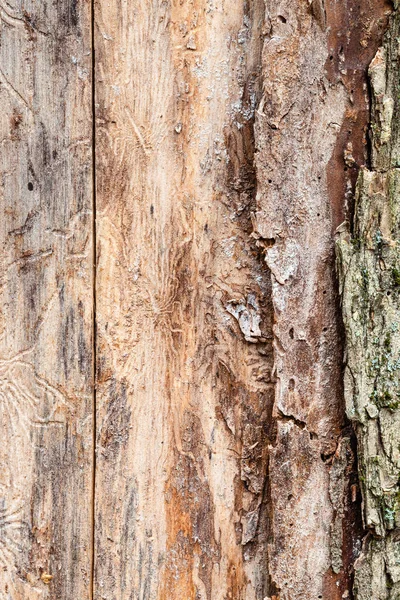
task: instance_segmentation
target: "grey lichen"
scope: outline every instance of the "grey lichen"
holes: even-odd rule
[[[363,515],[365,527],[368,531],[361,555],[356,562],[354,591],[356,600],[400,600],[400,244],[400,106],[400,63],[399,58],[400,16],[396,7],[382,48],[378,51],[370,67],[372,98],[372,136],[371,171],[365,168],[360,171],[357,185],[353,233],[346,227],[342,227],[337,242],[338,266],[346,340],[345,394],[347,415],[354,423],[358,440],[360,482],[363,494]]]

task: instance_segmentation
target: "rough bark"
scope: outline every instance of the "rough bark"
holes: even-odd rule
[[[19,3],[13,7],[8,2],[0,1],[0,137],[1,141],[0,218],[0,535],[0,599],[88,598],[90,594],[91,548],[92,440],[92,316],[91,147],[90,7],[88,3],[74,4],[66,0],[56,2]]]
[[[264,95],[257,114],[257,159],[258,189],[255,231],[271,272],[273,305],[275,314],[274,347],[276,386],[274,417],[277,421],[277,438],[271,454],[270,477],[271,484],[272,538],[270,545],[270,574],[282,599],[324,597],[324,582],[331,565],[331,544],[335,544],[337,573],[341,570],[341,525],[332,540],[333,508],[329,495],[330,463],[325,460],[335,454],[344,422],[341,404],[341,352],[335,308],[335,291],[332,266],[331,214],[326,179],[326,167],[335,146],[337,130],[331,123],[341,124],[346,103],[345,89],[341,83],[330,86],[325,82],[325,64],[328,48],[323,14],[315,18],[307,2],[299,1],[296,6],[271,3],[269,13],[269,38],[263,50]]]
[[[123,597],[130,590],[150,598],[190,597],[213,598],[339,598],[350,594],[352,563],[357,552],[357,511],[350,507],[356,496],[351,430],[346,430],[341,373],[342,346],[334,270],[333,230],[346,209],[345,196],[364,157],[368,99],[365,92],[365,68],[374,54],[387,7],[386,2],[368,2],[363,9],[351,1],[344,6],[308,2],[140,3],[96,2],[98,237],[97,307],[98,311],[98,453],[96,482],[96,587],[104,598]],[[253,158],[255,112],[257,159]]]
[[[380,44],[389,6],[386,0],[101,0],[19,1],[18,9],[0,0],[1,207],[0,340],[0,598],[139,600],[333,600],[351,598],[353,565],[361,546],[354,435],[345,414],[342,375],[343,340],[334,264],[334,229],[353,209],[353,189],[360,166],[368,159],[366,132],[369,108],[365,71]],[[395,383],[382,377],[397,364],[397,170],[397,61],[398,13],[371,69],[374,119],[371,164],[360,173],[354,230],[340,241],[343,305],[348,351],[346,390],[348,418],[356,422],[363,487],[365,524],[372,529],[357,564],[355,593],[360,600],[397,597],[397,562],[397,448]],[[95,24],[92,56],[91,16]]]
[[[262,68],[264,94],[256,114],[257,180],[257,209],[254,221],[255,235],[271,272],[274,315],[274,368],[276,387],[273,416],[277,424],[277,437],[270,456],[271,516],[271,540],[269,546],[269,571],[278,597],[282,599],[342,598],[351,595],[352,564],[358,550],[357,510],[352,507],[357,495],[353,446],[344,415],[341,366],[342,346],[334,267],[333,229],[346,211],[345,191],[351,192],[354,173],[364,161],[366,116],[369,110],[365,91],[365,71],[387,17],[385,3],[372,2],[362,8],[351,1],[339,7],[334,2],[268,2]]]
[[[355,425],[358,441],[360,479],[363,495],[363,520],[368,532],[364,540],[362,553],[356,563],[355,596],[358,600],[398,598],[400,593],[400,517],[399,450],[400,446],[399,371],[400,367],[399,250],[399,199],[400,195],[399,160],[399,49],[400,15],[397,4],[383,46],[379,49],[369,69],[372,96],[371,151],[370,168],[363,169],[358,178],[354,221],[351,232],[345,227],[341,228],[338,244],[338,261],[342,292],[342,307],[346,333],[346,359],[345,390],[347,414]]]

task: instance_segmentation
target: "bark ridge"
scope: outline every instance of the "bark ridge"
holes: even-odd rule
[[[378,51],[369,68],[372,97],[371,143],[371,166],[360,171],[357,185],[354,221],[352,232],[346,225],[340,229],[337,245],[338,269],[341,288],[343,318],[346,332],[345,394],[347,415],[353,421],[358,439],[359,475],[363,498],[363,513],[364,525],[368,532],[364,540],[361,556],[356,560],[354,591],[357,600],[398,598],[400,593],[400,398],[399,381],[400,357],[400,250],[399,91],[399,39],[400,15],[396,5],[383,45]]]

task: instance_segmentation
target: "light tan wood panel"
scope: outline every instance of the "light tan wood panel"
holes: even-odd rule
[[[267,597],[266,516],[268,444],[272,441],[272,346],[270,277],[252,239],[251,211],[255,204],[253,127],[254,109],[259,95],[258,80],[264,2],[221,1],[99,0],[95,3],[97,146],[97,260],[98,379],[95,595],[103,599],[256,599]]]
[[[0,1],[0,111],[1,166],[0,185],[0,593],[1,600],[89,598],[91,550],[92,448],[92,279],[91,36],[90,4],[86,1]]]

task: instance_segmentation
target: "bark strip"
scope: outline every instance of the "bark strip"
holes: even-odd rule
[[[347,415],[353,422],[358,437],[359,474],[363,497],[363,517],[366,530],[361,556],[356,560],[354,593],[357,600],[398,598],[400,591],[400,491],[399,477],[400,457],[400,399],[399,380],[400,358],[400,270],[399,262],[400,214],[400,199],[399,53],[400,15],[396,4],[387,34],[369,69],[372,99],[371,132],[371,169],[363,168],[358,177],[354,220],[351,233],[347,225],[340,228],[337,246],[338,266],[341,288],[343,317],[346,333],[345,399]]]
[[[326,598],[340,598],[348,589],[342,562],[342,518],[347,492],[337,493],[330,486],[330,470],[338,480],[346,471],[348,439],[340,439],[345,424],[341,392],[341,345],[335,304],[334,253],[331,234],[332,217],[327,184],[327,167],[333,152],[347,103],[346,91],[340,80],[328,85],[325,66],[329,51],[326,14],[322,3],[266,1],[267,11],[263,57],[263,97],[257,113],[256,128],[258,193],[254,219],[255,235],[271,273],[274,315],[274,374],[276,384],[273,416],[277,424],[277,436],[271,451],[269,477],[271,489],[269,563],[272,597],[284,600]]]
[[[385,1],[366,2],[266,1],[262,68],[263,96],[256,114],[257,203],[254,218],[254,235],[271,273],[274,316],[274,374],[276,385],[273,417],[276,421],[277,433],[270,455],[269,472],[270,491],[269,518],[270,527],[269,564],[271,597],[290,600],[323,598],[336,599],[350,597],[352,567],[358,548],[357,494],[353,437],[344,413],[341,365],[342,349],[342,331],[336,282],[333,231],[348,208],[344,197],[346,189],[350,197],[354,177],[366,154],[365,131],[367,125],[368,99],[366,95],[365,71],[378,45],[388,6]]]

